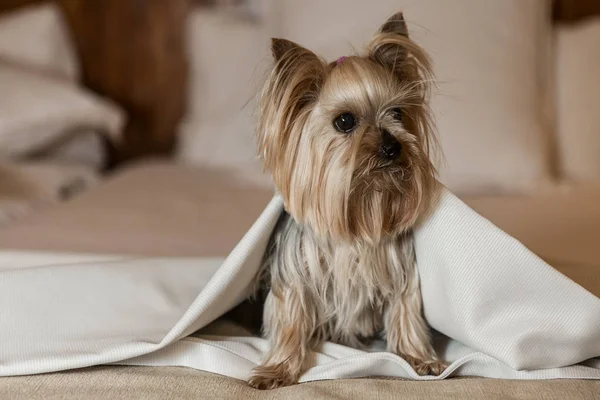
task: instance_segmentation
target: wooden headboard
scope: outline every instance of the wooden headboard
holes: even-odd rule
[[[600,0],[555,0],[554,5],[554,17],[557,22],[564,23],[573,23],[586,18],[600,15]]]
[[[191,5],[218,3],[218,0],[55,0],[64,11],[74,37],[82,66],[83,84],[92,90],[116,101],[128,112],[129,121],[122,146],[112,152],[117,162],[155,154],[169,154],[175,146],[177,126],[184,113],[186,105],[187,59],[185,51],[185,17]],[[572,22],[600,12],[600,0],[554,0],[554,18],[560,22]],[[0,0],[0,12],[35,3],[42,0]]]
[[[80,59],[83,84],[95,92],[113,99],[127,111],[129,122],[124,135],[124,141],[120,147],[110,149],[112,159],[116,163],[149,155],[170,153],[176,144],[176,132],[177,126],[184,113],[186,100],[187,59],[184,46],[185,18],[190,0],[56,0],[63,10],[70,27]],[[39,2],[41,0],[0,0],[0,12]]]

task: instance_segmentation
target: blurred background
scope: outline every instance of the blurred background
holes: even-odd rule
[[[103,208],[104,212],[81,205],[82,215],[103,215],[98,221],[129,216],[141,204],[154,204],[160,196],[181,201],[152,206],[151,213],[170,215],[180,209],[182,224],[204,222],[203,199],[192,198],[218,191],[211,185],[244,186],[210,201],[255,196],[256,212],[272,194],[271,184],[256,161],[253,137],[256,95],[271,64],[268,39],[281,36],[297,42],[329,59],[360,52],[384,20],[402,9],[412,37],[431,54],[437,81],[432,104],[443,154],[439,168],[441,181],[477,209],[509,231],[521,222],[518,216],[540,207],[519,205],[509,211],[487,211],[478,199],[494,197],[506,205],[512,197],[534,198],[555,210],[560,193],[592,187],[600,181],[600,2],[593,0],[212,0],[0,0],[0,215],[4,224],[55,205],[82,197]],[[152,229],[145,216],[128,220],[129,226]],[[256,217],[255,212],[230,216],[249,223]],[[53,225],[75,219],[69,208]],[[116,179],[119,192],[104,193]],[[34,246],[52,247],[47,237]],[[546,240],[537,231],[531,240]],[[561,208],[582,208],[562,202]],[[248,225],[240,225],[236,239]],[[118,229],[107,223],[107,233]],[[184,192],[195,186],[196,194]]]

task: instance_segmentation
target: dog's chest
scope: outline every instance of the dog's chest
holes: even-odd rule
[[[383,249],[373,249],[364,253],[357,252],[356,249],[334,248],[331,255],[321,268],[327,276],[328,287],[325,293],[320,295],[321,306],[329,317],[326,325],[327,335],[331,340],[354,346],[359,346],[366,339],[376,336],[383,328],[383,317],[388,304],[393,296],[398,279],[393,263],[388,260],[389,254]],[[317,275],[316,279],[323,279]]]
[[[319,320],[323,335],[334,341],[354,346],[360,346],[362,339],[370,338],[382,331],[385,312],[389,304],[404,286],[410,270],[412,255],[412,243],[409,236],[397,238],[379,246],[362,246],[347,244],[334,244],[315,238],[312,233],[294,222],[289,216],[284,216],[273,237],[274,252],[270,259],[272,278],[272,284],[283,287],[294,288],[301,293],[305,305],[312,308]]]

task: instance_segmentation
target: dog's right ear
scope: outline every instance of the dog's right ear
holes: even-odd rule
[[[259,116],[256,133],[258,144],[259,153],[265,168],[271,172],[275,181],[279,182],[280,171],[284,162],[280,160],[282,155],[287,155],[285,150],[289,140],[298,140],[297,135],[302,125],[308,116],[309,106],[317,101],[326,76],[326,64],[313,52],[291,41],[285,39],[273,38],[271,42],[271,49],[275,64],[265,83],[264,89],[261,94]]]
[[[294,101],[296,107],[305,105],[307,101],[316,99],[319,90],[324,78],[325,66],[324,62],[313,52],[291,41],[285,39],[273,38],[271,41],[271,49],[275,62],[272,79],[274,84],[280,87],[273,87],[277,92],[293,90],[289,93],[294,95],[288,99]],[[281,99],[283,101],[289,98],[286,97]]]
[[[298,44],[286,39],[276,38],[271,38],[271,52],[276,63],[280,63],[281,61],[286,60],[292,63],[298,62],[315,61],[319,60],[318,56],[311,51]]]

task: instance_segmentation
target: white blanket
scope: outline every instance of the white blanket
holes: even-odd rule
[[[275,197],[245,236],[226,259],[149,259],[113,256],[48,254],[4,251],[0,253],[0,375],[34,374],[111,363],[138,365],[174,365],[191,367],[243,379],[259,361],[267,346],[264,340],[239,333],[231,326],[211,323],[242,299],[262,257],[271,232],[282,209],[281,198]],[[440,377],[420,377],[399,357],[382,351],[378,344],[369,352],[327,343],[316,357],[316,365],[301,377],[301,381],[380,375],[419,379],[440,379],[457,375],[520,379],[579,378],[600,379],[600,299],[559,273],[515,240],[470,209],[449,192],[445,192],[437,209],[415,232],[416,247],[426,318],[437,331],[436,344],[441,356],[453,363]],[[204,327],[199,334],[189,335]]]

